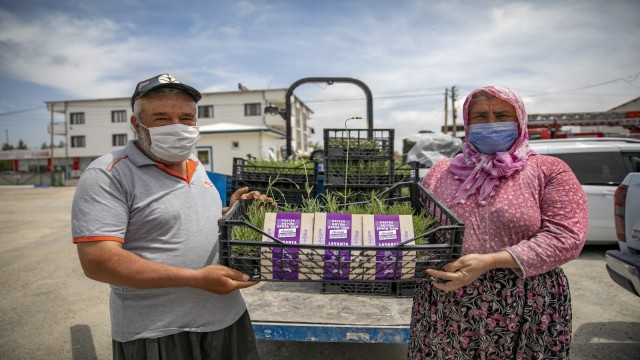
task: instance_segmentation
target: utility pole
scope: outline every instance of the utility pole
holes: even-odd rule
[[[69,161],[68,148],[69,150],[68,142],[69,144],[68,137],[68,131],[69,123],[70,122],[65,119],[65,124],[64,122],[65,128],[65,141],[64,139],[65,145],[65,165],[64,170],[65,180],[68,178],[70,174],[68,168]],[[64,111],[66,117],[67,111],[67,103],[65,100],[64,107]]]
[[[444,109],[444,134],[447,134],[448,132],[447,125],[448,127],[448,88],[445,88]]]
[[[451,92],[452,112],[452,127],[453,125],[452,136],[456,137],[457,124],[456,123],[457,114],[455,106],[455,102],[457,94],[456,91],[456,87],[452,85]]]
[[[51,103],[50,114],[50,136],[51,140],[50,147],[50,159],[51,165],[50,169],[51,177],[51,186],[55,185],[54,162],[54,103]]]

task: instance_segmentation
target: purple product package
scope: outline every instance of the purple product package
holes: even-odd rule
[[[297,280],[304,279],[306,261],[308,254],[305,249],[294,248],[290,248],[279,246],[275,246],[268,248],[263,248],[263,253],[261,256],[262,262],[261,266],[265,277],[277,280]],[[302,244],[311,245],[313,233],[313,214],[301,213],[265,213],[264,232],[272,236],[286,244]],[[274,242],[268,237],[263,235],[263,242]]]
[[[402,278],[409,278],[413,277],[415,269],[415,264],[403,261],[403,251],[392,248],[407,240],[411,239],[414,235],[412,217],[409,215],[363,215],[364,246],[373,246],[384,249],[375,251],[375,255],[370,252],[369,255],[372,259],[375,257],[375,268],[371,267],[367,268],[368,276],[374,277],[375,280],[396,280]],[[411,242],[405,245],[412,245],[415,243]]]
[[[329,213],[315,213],[314,238],[314,245],[323,245],[339,247],[342,249],[325,249],[322,257],[320,261],[322,268],[321,272],[314,274],[314,278],[325,280],[344,280],[355,279],[362,276],[362,272],[357,260],[360,259],[359,251],[352,251],[347,248],[362,245],[362,230],[361,215]]]

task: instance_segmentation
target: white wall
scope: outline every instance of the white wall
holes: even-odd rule
[[[265,125],[273,118],[282,118],[278,116],[274,117],[268,114],[264,115],[264,107],[269,103],[281,102],[284,100],[285,90],[266,90],[262,91],[237,92],[203,93],[202,99],[198,102],[198,106],[214,105],[214,118],[199,118],[200,125],[206,125],[224,122],[225,123],[235,123],[248,125],[261,126]],[[261,111],[259,116],[245,116],[244,109],[244,104],[257,103],[261,104]],[[284,128],[284,121],[280,119],[281,124]]]
[[[110,100],[100,100],[71,102],[67,102],[66,120],[68,128],[68,134],[67,139],[69,146],[69,157],[76,157],[99,156],[117,149],[122,146],[112,146],[112,134],[127,134],[127,139],[130,140],[134,138],[134,132],[129,119],[132,113],[130,104],[123,99],[112,99]],[[111,123],[111,112],[115,110],[126,110],[126,122],[116,123]],[[71,136],[85,136],[86,148],[71,148]],[[85,123],[76,125],[70,123],[70,113],[75,113],[84,111]]]
[[[198,143],[198,147],[212,147],[213,153],[213,171],[217,173],[228,175],[232,175],[233,158],[236,157],[246,159],[249,153],[252,157],[267,159],[267,151],[270,147],[277,151],[279,147],[284,145],[284,140],[275,134],[268,132],[242,132],[240,133],[201,134]],[[233,148],[233,142],[238,142],[238,148]]]

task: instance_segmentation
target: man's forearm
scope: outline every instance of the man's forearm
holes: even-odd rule
[[[193,270],[156,263],[140,257],[118,246],[107,246],[107,244],[79,244],[78,248],[81,264],[86,276],[94,280],[117,285],[136,288],[191,287],[197,287],[199,274],[197,270]]]

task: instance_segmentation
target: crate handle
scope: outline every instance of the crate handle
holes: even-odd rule
[[[446,226],[441,226],[435,227],[430,230],[419,235],[415,236],[412,238],[404,241],[399,244],[398,244],[394,247],[400,247],[418,239],[427,237],[428,236],[437,231],[451,229],[463,229],[465,228],[458,225],[444,225]],[[437,245],[435,244],[429,244],[432,245]],[[447,244],[442,244],[445,245]],[[446,245],[449,246],[451,245]]]

